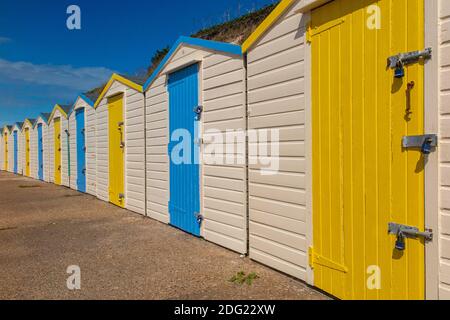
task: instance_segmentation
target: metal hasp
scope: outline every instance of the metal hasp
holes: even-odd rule
[[[402,146],[407,149],[412,148],[420,149],[423,154],[427,155],[429,154],[437,147],[438,143],[438,136],[435,134],[426,134],[428,135],[411,136],[407,136],[403,137]]]
[[[395,70],[395,78],[403,78],[405,75],[404,66],[418,62],[421,59],[426,60],[432,58],[432,48],[427,48],[422,51],[416,51],[404,53],[399,54],[388,58],[388,67]]]
[[[204,219],[203,215],[202,215],[199,213],[195,213],[195,216],[197,221],[199,225],[201,225]]]
[[[196,121],[200,121],[201,120],[201,116],[203,112],[203,106],[200,105],[196,107],[193,110],[193,111],[196,115],[195,119]]]
[[[395,248],[400,251],[404,251],[406,247],[405,238],[411,238],[416,239],[420,237],[427,241],[433,241],[433,234],[432,230],[428,230],[424,232],[419,231],[419,229],[415,227],[408,226],[395,223],[389,223],[388,228],[388,233],[397,237]]]

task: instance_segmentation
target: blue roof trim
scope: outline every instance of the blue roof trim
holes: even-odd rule
[[[43,121],[44,119],[45,124],[49,125],[48,124],[48,118],[44,113],[40,113],[35,120],[33,124],[33,128],[35,128],[40,117]]]
[[[80,94],[79,97],[81,98],[92,107],[94,107],[95,103],[94,101],[93,101],[84,94]]]
[[[169,52],[166,56],[161,62],[149,78],[145,83],[143,88],[145,92],[161,71],[165,65],[172,56],[176,51],[181,44],[187,44],[201,47],[217,51],[219,51],[241,56],[243,55],[241,46],[229,43],[220,42],[181,36],[175,43],[171,48]]]
[[[95,102],[94,102],[84,94],[79,94],[75,101],[71,107],[69,112],[68,113],[68,118],[71,115],[74,110],[76,104],[79,98],[83,99],[87,104],[93,108],[94,108]]]

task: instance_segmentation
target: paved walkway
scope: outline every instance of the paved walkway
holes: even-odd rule
[[[188,235],[171,227],[100,201],[93,197],[66,188],[40,182],[0,171],[0,299],[325,299],[323,295],[308,287],[303,283],[240,256],[223,248]],[[75,264],[81,268],[81,290],[71,291],[67,289],[67,267]],[[228,280],[240,271],[248,273],[254,272],[259,276],[251,286],[232,283]]]

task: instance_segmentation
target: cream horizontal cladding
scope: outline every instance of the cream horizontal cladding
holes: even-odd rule
[[[70,149],[69,151],[70,138],[68,133],[69,127],[69,123],[68,119],[61,115],[61,164],[62,168],[61,173],[61,181],[63,186],[70,187],[70,183],[72,171],[70,167],[69,159],[70,155],[69,156]]]
[[[147,215],[155,219],[165,223],[169,223],[168,203],[169,199],[169,161],[167,145],[169,141],[168,112],[168,93],[166,89],[167,75],[161,75],[155,81],[146,93],[146,111],[147,131],[146,135],[147,155]]]
[[[125,208],[140,214],[145,215],[145,143],[144,114],[145,110],[144,105],[145,100],[143,93],[112,77],[111,84],[99,102],[95,110],[95,134],[93,133],[92,122],[94,114],[88,113],[87,127],[91,132],[89,142],[95,135],[96,160],[92,159],[92,145],[87,156],[91,160],[87,160],[89,164],[96,164],[96,194],[98,198],[105,201],[109,201],[109,167],[108,98],[116,95],[122,93],[124,94],[124,122],[125,158],[124,162],[125,168]],[[93,186],[89,186],[90,190],[94,190]]]
[[[48,121],[49,125],[48,132],[47,132],[49,147],[49,181],[55,184],[55,145],[54,138],[55,129],[54,120],[59,118],[61,127],[60,133],[61,149],[61,185],[63,186],[70,187],[70,179],[69,175],[70,171],[69,154],[69,121],[67,117],[70,110],[71,106],[65,105],[57,105],[53,109]]]
[[[86,95],[80,95],[76,100],[69,115],[70,145],[70,150],[71,158],[70,160],[71,168],[70,187],[75,190],[78,190],[78,186],[77,182],[78,176],[77,145],[77,130],[76,111],[80,109],[84,109],[85,123],[85,135],[86,157],[86,192],[93,195],[96,195],[96,155],[95,124],[95,110],[93,104],[94,104]]]
[[[440,86],[439,90],[440,94],[440,144],[439,148],[440,156],[440,219],[441,224],[440,229],[440,279],[439,298],[442,299],[450,300],[450,2],[446,0],[440,0],[439,20],[440,32],[440,50],[439,54],[440,58]]]
[[[246,126],[245,80],[245,70],[242,55],[222,51],[213,46],[217,43],[196,39],[182,37],[174,46],[146,91],[147,147],[147,215],[165,223],[170,223],[168,207],[170,196],[169,174],[170,160],[168,155],[169,131],[169,101],[167,85],[169,74],[195,63],[199,63],[199,100],[203,107],[201,122],[203,137],[202,153],[210,146],[210,138],[215,135],[208,134],[208,130],[242,130],[245,134]],[[240,253],[247,253],[247,201],[245,147],[243,163],[229,165],[204,163],[200,165],[201,187],[201,214],[204,218],[201,229],[201,236],[210,241]]]
[[[92,195],[96,195],[96,119],[95,110],[92,106],[85,107],[85,113],[86,121],[85,125],[86,133],[86,168],[87,172],[86,177],[86,192]]]
[[[305,101],[305,65],[310,62],[305,62],[305,18],[296,12],[300,6],[298,2],[289,8],[267,32],[249,49],[247,58],[248,78],[248,115],[249,129],[278,129],[280,142],[279,155],[279,171],[269,175],[261,174],[262,165],[249,163],[249,230],[250,258],[303,280],[307,280],[308,246],[307,236],[309,232],[307,205],[310,197],[307,176],[311,166],[307,164],[305,154],[306,125]]]

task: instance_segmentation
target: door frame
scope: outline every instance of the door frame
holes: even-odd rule
[[[434,240],[425,244],[425,294],[426,300],[435,300],[439,299],[439,267],[440,263],[439,246],[440,235],[439,224],[439,180],[439,147],[436,151],[429,155],[427,164],[425,167],[425,227],[434,231]],[[432,59],[427,61],[425,65],[425,76],[424,99],[425,117],[424,121],[425,129],[425,133],[434,133],[439,134],[439,30],[438,26],[439,16],[439,0],[425,0],[425,47],[433,48]]]
[[[78,113],[83,113],[83,117],[84,141],[84,145],[85,149],[87,147],[86,136],[86,111],[87,111],[85,107],[79,107],[74,110],[75,116],[75,140],[76,160],[75,158],[76,166],[76,176],[77,178],[75,182],[76,184],[77,190],[80,191],[79,186],[78,179],[79,181],[79,153],[78,155],[79,150],[78,129]],[[87,162],[86,151],[88,150],[84,150],[84,167],[85,171],[84,178],[84,190],[80,190],[85,193],[86,193],[87,187]]]
[[[439,299],[439,267],[440,263],[439,246],[439,148],[429,156],[425,169],[425,227],[434,231],[434,240],[425,244],[425,300],[434,300]],[[424,119],[424,133],[439,133],[439,30],[437,22],[439,18],[439,0],[424,0],[425,14],[425,47],[433,47],[432,59],[425,64],[424,99],[425,118]],[[306,133],[305,139],[306,159],[306,180],[307,184],[306,197],[306,206],[307,210],[306,221],[306,239],[308,248],[313,245],[312,234],[313,230],[312,213],[312,116],[311,110],[312,106],[311,88],[312,84],[311,55],[311,44],[305,40],[305,101],[306,109],[305,113],[306,123],[305,129]],[[311,18],[311,11],[322,4],[335,0],[319,1],[304,0],[305,3],[311,6],[308,10],[303,13],[306,26]],[[314,272],[307,263],[306,283],[314,286]]]
[[[200,59],[191,59],[173,69],[168,69],[165,73],[166,78],[165,81],[165,87],[167,95],[167,135],[168,139],[167,144],[171,143],[170,116],[170,103],[169,80],[170,75],[196,64],[198,66],[197,77],[198,104],[204,107],[203,92],[203,61]],[[204,201],[203,197],[204,193],[203,178],[203,144],[201,144],[199,148],[199,162],[198,166],[199,182],[199,204],[200,210],[199,214],[204,217]],[[168,194],[168,203],[169,203],[171,198],[170,181],[171,174],[170,165],[171,161],[169,153],[168,158],[168,179],[169,183]],[[204,238],[205,221],[203,220],[199,228],[199,237]],[[203,135],[203,116],[202,116],[198,122],[198,129],[201,136]],[[170,209],[168,204],[167,209],[169,225],[171,220]],[[205,110],[203,110],[203,115],[204,115]]]
[[[128,145],[127,140],[127,90],[125,86],[123,89],[112,92],[103,98],[106,99],[106,109],[107,117],[106,115],[107,127],[107,133],[106,133],[108,144],[108,149],[106,154],[108,159],[108,182],[107,186],[108,200],[106,200],[110,203],[109,191],[110,181],[109,177],[110,171],[110,166],[109,155],[110,157],[109,141],[110,137],[109,132],[109,99],[113,98],[117,96],[122,96],[122,104],[123,120],[124,124],[123,129],[123,139],[125,143],[124,149],[123,178],[124,184],[123,189],[125,197],[123,204],[123,209],[127,209],[128,196],[127,189],[127,165],[126,167],[127,159],[127,149]],[[98,110],[95,111],[98,112]]]

